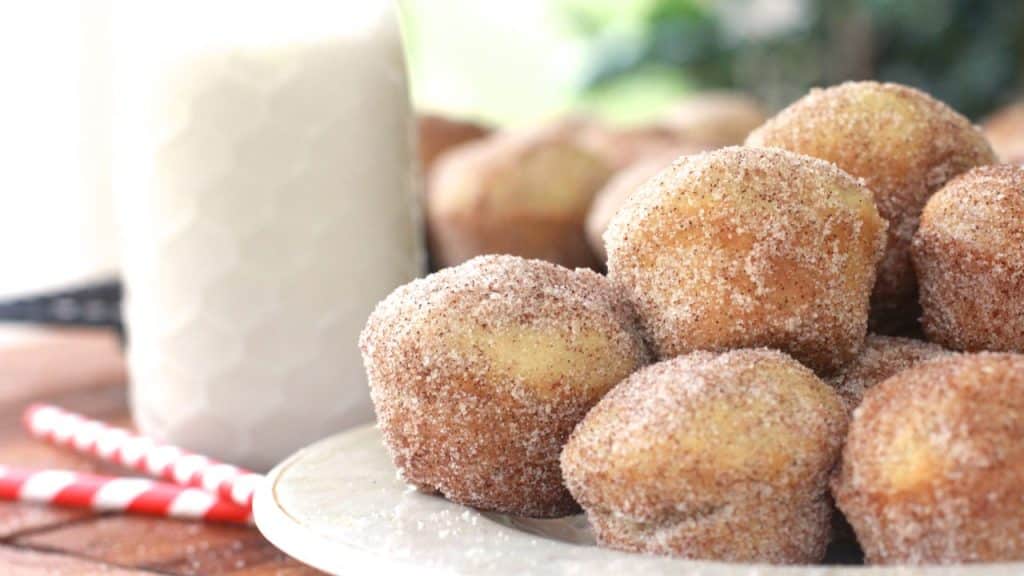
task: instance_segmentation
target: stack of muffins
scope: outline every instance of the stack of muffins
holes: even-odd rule
[[[870,564],[986,562],[1024,560],[1024,358],[1024,253],[1024,169],[997,163],[983,134],[957,113],[918,90],[863,81],[814,91],[749,134],[746,144],[680,157],[625,195],[603,235],[608,275],[512,256],[480,256],[397,289],[372,314],[360,342],[384,440],[403,478],[415,486],[469,506],[519,515],[551,517],[586,511],[601,546],[699,559],[743,562],[812,563],[823,561],[829,540],[843,535],[838,511],[844,515]]]

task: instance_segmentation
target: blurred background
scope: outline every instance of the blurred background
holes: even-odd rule
[[[1015,98],[1021,86],[1024,43],[1024,3],[993,0],[521,0],[514,2],[482,2],[471,0],[401,0],[416,102],[425,108],[502,123],[521,123],[571,110],[587,110],[622,123],[650,120],[691,91],[727,88],[747,91],[760,99],[770,109],[780,108],[814,87],[852,79],[874,79],[904,83],[926,90],[976,121]]]
[[[431,115],[419,125],[427,182],[427,219],[434,268],[454,265],[477,253],[504,252],[547,259],[564,265],[602,267],[604,228],[629,193],[681,154],[742,143],[748,132],[811,89],[857,79],[896,82],[923,90],[984,127],[997,153],[1008,162],[1024,160],[1024,108],[1016,104],[1024,79],[1024,3],[989,0],[587,0],[525,0],[513,3],[466,0],[401,0],[414,102],[420,111]],[[487,211],[511,180],[519,198],[562,196],[566,207],[560,213],[523,202],[515,210]],[[597,154],[609,172],[590,181],[564,176],[597,170],[565,150],[575,147]],[[516,175],[550,173],[548,188]],[[534,159],[539,151],[560,157],[553,169]],[[577,245],[581,220],[591,253]],[[507,132],[525,133],[528,144],[514,144]]]
[[[428,189],[435,159],[470,141],[499,139],[508,128],[535,132],[534,145],[546,149],[564,142],[569,128],[577,145],[604,156],[604,167],[585,180],[560,184],[580,188],[579,214],[600,201],[597,186],[645,157],[673,155],[742,142],[747,131],[812,88],[857,78],[903,82],[931,93],[984,127],[998,152],[1007,160],[1024,159],[1024,107],[1016,106],[1024,77],[1024,3],[990,0],[522,0],[511,2],[466,0],[398,0],[414,105],[421,114],[421,146]],[[110,190],[111,0],[42,1],[0,4],[0,62],[6,77],[0,110],[0,264],[0,299],[112,277],[118,273],[117,238]],[[506,168],[523,172],[523,151],[498,142],[493,150],[448,171],[447,188],[486,189],[488,175]],[[457,238],[431,242],[434,267],[458,262],[475,251],[510,248],[493,244],[464,248],[466,230],[459,229]],[[557,262],[600,266],[600,254],[581,258],[573,245],[574,257],[549,256]],[[617,183],[629,189],[653,172],[650,166]],[[454,218],[442,208],[428,222]],[[554,137],[549,130],[561,122],[563,135]],[[458,244],[440,259],[436,253]],[[584,118],[588,125],[566,125]],[[599,237],[600,222],[591,237]]]

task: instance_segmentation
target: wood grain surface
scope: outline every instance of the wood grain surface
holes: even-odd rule
[[[320,574],[277,551],[253,528],[107,514],[6,502],[0,502],[0,574],[35,575],[67,574],[124,576],[161,574],[166,575],[300,576]],[[0,348],[0,464],[37,467],[55,467],[120,474],[127,472],[36,441],[23,432],[20,423],[21,411],[32,401],[45,401],[110,422],[128,425],[129,417],[126,402],[126,372],[119,344],[113,335],[96,331],[59,332],[21,344],[6,344]]]

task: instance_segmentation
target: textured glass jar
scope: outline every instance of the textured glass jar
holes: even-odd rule
[[[300,446],[373,417],[357,345],[358,334],[376,302],[419,273],[422,262],[415,194],[413,129],[398,22],[390,1],[198,2],[153,3],[125,1],[116,4],[114,19],[114,188],[118,206],[125,282],[133,417],[143,432],[236,464],[264,470]]]

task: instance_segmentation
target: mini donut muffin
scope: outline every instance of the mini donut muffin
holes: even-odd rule
[[[868,334],[862,352],[837,376],[828,381],[838,393],[849,415],[859,406],[868,390],[889,378],[924,361],[954,353],[934,344],[917,339]],[[842,546],[854,546],[859,550],[852,528],[840,512],[833,516],[833,545]]]
[[[997,111],[983,123],[983,131],[997,154],[1003,161],[1019,164],[1024,163],[1024,102],[1016,102]]]
[[[464,120],[459,120],[433,114],[420,114],[417,119],[419,140],[419,150],[420,160],[424,173],[429,173],[438,157],[448,150],[465,143],[485,137],[490,133],[490,129],[480,124]]]
[[[432,114],[422,114],[418,117],[419,151],[421,168],[424,175],[429,176],[436,161],[444,153],[463,144],[485,137],[490,133],[490,129],[482,125],[467,121],[454,119]],[[434,270],[438,267],[432,256],[438,252],[434,236],[428,222],[425,222],[428,253],[431,257],[430,269]],[[422,206],[428,205],[429,186],[423,186],[420,191],[424,194]]]
[[[991,562],[1024,560],[1024,514],[1020,513],[1024,494],[1024,355],[983,353],[972,355],[954,355],[927,361],[894,376],[868,391],[852,422],[839,471],[832,485],[836,501],[853,527],[870,564]]]
[[[526,132],[502,133],[466,144],[450,151],[439,159],[431,175],[427,211],[428,224],[433,236],[434,258],[439,266],[455,265],[478,255],[499,253],[546,260],[570,267],[596,266],[597,261],[584,236],[584,221],[593,196],[611,174],[611,168],[601,157],[576,142],[578,125],[563,123]]]
[[[984,136],[966,118],[922,92],[905,86],[872,82],[850,82],[826,89],[816,89],[784,110],[750,135],[746,144],[781,148],[831,161],[850,174],[863,179],[873,192],[880,213],[889,223],[888,244],[872,297],[871,325],[873,330],[896,334],[915,322],[919,313],[916,303],[916,283],[910,260],[910,246],[922,210],[930,195],[953,177],[973,167],[994,163],[996,159]]]
[[[750,95],[740,92],[716,91],[708,91],[696,93],[668,110],[659,121],[661,125],[675,132],[688,142],[699,143],[712,148],[724,146],[741,144],[750,132],[766,121],[767,115],[762,105]]]
[[[868,334],[862,352],[837,376],[828,381],[838,393],[849,415],[857,408],[868,390],[892,376],[919,363],[933,358],[953,353],[937,345],[916,339]],[[833,517],[833,528],[832,541],[834,546],[855,547],[855,551],[860,551],[852,528],[841,513],[836,513]],[[862,558],[864,554],[860,553],[851,556]]]
[[[659,125],[644,125],[628,127],[620,127],[610,126],[593,121],[577,120],[578,124],[577,141],[583,146],[603,158],[616,174],[637,163],[677,150],[685,150],[691,154],[709,149],[708,145],[687,140],[676,132]]]
[[[866,335],[869,296],[884,246],[886,224],[878,214],[868,189],[830,163],[780,150],[732,147],[682,158],[631,195],[613,219],[604,237],[608,255],[609,276],[636,305],[644,332],[660,359],[699,350],[719,351],[749,347],[768,347],[783,350],[820,373],[832,374],[856,356]]]
[[[806,368],[781,352],[759,349],[722,353],[698,352],[652,365],[630,376],[594,407],[573,433],[561,454],[562,469],[568,488],[587,513],[600,545],[612,548],[680,556],[695,559],[743,562],[806,563],[821,561],[827,545],[832,511],[828,493],[828,478],[838,458],[846,426],[846,415],[835,392]]]
[[[521,516],[550,517],[570,514],[578,508],[563,485],[558,460],[561,448],[574,427],[605,392],[647,361],[647,353],[635,327],[633,313],[600,275],[588,270],[571,271],[549,263],[508,256],[485,256],[400,287],[376,307],[359,340],[383,439],[403,479],[424,491],[436,491],[457,503]]]
[[[590,209],[585,224],[585,229],[590,246],[603,262],[607,258],[603,239],[603,235],[613,217],[631,194],[650,179],[672,164],[674,160],[684,155],[701,151],[690,147],[677,147],[664,150],[648,155],[616,173],[598,192]]]
[[[936,344],[913,339],[869,334],[862,351],[841,373],[830,382],[837,391],[850,414],[860,404],[869,389],[900,372],[927,360],[953,353]]]
[[[924,330],[929,339],[956,350],[975,351],[983,350],[1024,352],[1024,168],[1012,165],[977,168],[956,179],[931,198],[925,209],[913,246],[914,263],[919,278]]]

